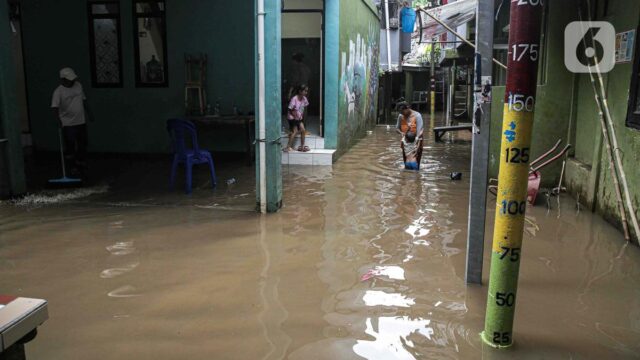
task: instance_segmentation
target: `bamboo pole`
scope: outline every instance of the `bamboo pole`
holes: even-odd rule
[[[606,93],[602,74],[600,70],[599,59],[595,58],[595,68],[599,86],[599,94],[604,112],[604,116],[610,131],[610,136],[609,138],[613,145],[613,153],[617,167],[617,171],[622,182],[626,203],[631,221],[639,244],[640,244],[640,227],[633,205],[626,177],[626,174],[619,151],[620,149],[617,141],[617,137],[615,128],[611,114]],[[593,77],[592,67],[588,66],[589,74]],[[588,9],[589,15],[589,19],[591,18],[590,9]]]
[[[599,97],[594,76],[590,72],[590,78],[594,93],[595,100],[599,109],[599,118],[607,152],[609,163],[610,174],[612,178],[616,195],[618,210],[619,210],[623,227],[625,240],[630,241],[630,237],[628,223],[619,182],[614,166],[614,159],[606,123],[605,122],[603,110]]]
[[[509,36],[509,53],[502,133],[499,180],[493,241],[489,287],[484,331],[481,335],[483,341],[490,346],[497,348],[509,348],[513,343],[513,328],[520,263],[522,255],[522,243],[526,211],[531,141],[536,97],[540,38],[543,6],[541,1],[511,1],[510,8],[511,26]]]

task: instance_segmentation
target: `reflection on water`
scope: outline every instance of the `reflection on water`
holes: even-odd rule
[[[367,306],[382,306],[409,307],[415,304],[414,299],[408,298],[402,294],[392,293],[387,293],[383,291],[379,291],[369,290],[364,294],[363,300]]]
[[[155,194],[148,190],[121,193],[116,190],[52,206],[40,205],[28,208],[0,204],[0,289],[4,293],[41,297],[49,300],[51,317],[28,348],[34,358],[55,359],[101,359],[330,359],[636,359],[640,351],[640,249],[625,245],[621,233],[587,211],[575,212],[575,201],[564,194],[551,212],[545,204],[528,209],[514,332],[515,348],[503,353],[482,347],[478,334],[483,328],[487,287],[465,287],[464,279],[470,152],[468,134],[453,135],[454,141],[437,144],[427,140],[421,172],[404,171],[395,132],[381,128],[372,131],[332,167],[283,167],[284,207],[280,213],[264,216],[254,214],[253,169],[220,169],[220,178],[237,178],[237,184],[212,191],[202,182],[189,198],[178,192],[167,194],[162,183]],[[463,181],[450,181],[450,172],[463,172]],[[144,181],[163,177],[145,170]],[[489,232],[484,263],[489,264]],[[488,212],[487,225],[493,224],[493,211]]]
[[[385,277],[392,280],[405,280],[405,274],[404,269],[398,266],[377,266],[365,273],[361,278],[362,281],[365,281],[371,278],[376,277]]]
[[[141,295],[135,293],[136,289],[136,288],[130,285],[126,285],[121,287],[120,287],[108,293],[108,296],[114,298],[124,298],[137,297]]]
[[[402,317],[381,317],[373,319],[369,318],[366,319],[366,334],[372,336],[375,340],[371,341],[363,340],[358,340],[353,349],[355,353],[367,359],[373,360],[374,359],[415,359],[413,353],[414,343],[408,338],[412,335],[421,336],[431,341],[434,331],[430,326],[432,320],[411,319],[407,316]]]

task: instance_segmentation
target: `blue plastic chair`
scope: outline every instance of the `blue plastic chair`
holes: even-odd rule
[[[194,124],[188,120],[178,119],[171,119],[167,121],[167,129],[171,138],[173,147],[174,155],[171,173],[170,184],[170,189],[174,188],[177,169],[179,164],[185,164],[186,180],[186,193],[189,194],[192,192],[192,169],[194,165],[204,164],[208,164],[210,168],[211,178],[213,189],[217,184],[214,165],[212,157],[209,151],[201,150],[198,145],[196,128]],[[191,138],[192,149],[188,148],[184,138]]]

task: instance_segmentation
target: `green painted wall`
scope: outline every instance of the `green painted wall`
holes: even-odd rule
[[[340,0],[325,0],[324,5],[325,16],[324,17],[324,55],[325,59],[324,76],[324,126],[325,148],[330,149],[337,149],[338,141],[338,111],[339,107],[340,55]]]
[[[575,75],[568,72],[564,65],[564,28],[569,22],[578,20],[578,0],[550,2],[547,54],[546,83],[539,86],[533,137],[533,158],[550,148],[559,137],[575,145],[567,169],[565,184],[570,193],[614,223],[619,223],[615,194],[609,172],[609,162],[604,148],[597,108],[588,75]],[[625,171],[636,209],[640,204],[640,154],[640,132],[625,126],[632,70],[632,64],[618,64],[613,71],[603,77],[623,159]],[[601,8],[596,19],[611,22],[618,32],[636,29],[640,22],[640,2],[633,0],[610,0],[607,16],[603,16]],[[504,87],[495,87],[492,115],[491,176],[497,177],[500,144],[499,140],[503,109]],[[543,171],[543,187],[557,184],[561,167],[561,161]]]
[[[97,152],[148,153],[170,151],[165,128],[166,119],[184,115],[184,53],[206,52],[209,56],[208,97],[211,107],[220,97],[223,112],[231,113],[234,102],[242,112],[254,111],[254,4],[250,1],[166,0],[169,67],[169,88],[135,88],[132,6],[131,0],[121,0],[121,22],[124,87],[117,89],[95,89],[91,87],[88,28],[85,0],[52,1],[48,0],[22,0],[25,57],[28,85],[28,93],[34,143],[38,149],[53,150],[58,148],[56,126],[49,109],[51,93],[57,85],[59,68],[71,66],[78,72],[87,94],[88,100],[96,115],[96,122],[89,124],[90,151]],[[200,140],[214,150],[242,149],[242,144],[224,130],[215,134],[200,134]]]
[[[532,143],[532,158],[534,159],[552,147],[559,138],[563,138],[566,145],[571,112],[571,99],[573,74],[568,71],[564,65],[564,30],[567,23],[573,21],[572,12],[577,19],[577,8],[568,1],[548,1],[549,8],[547,38],[545,46],[547,65],[540,70],[546,71],[546,83],[538,85],[537,100]],[[491,141],[490,168],[490,177],[497,179],[500,155],[500,142],[505,94],[505,86],[495,86],[493,92]],[[548,186],[557,182],[561,169],[561,161],[543,170],[543,185]]]
[[[377,106],[380,22],[374,4],[369,0],[341,0],[340,5],[340,33],[339,38],[340,50],[340,72],[338,106],[338,122],[337,147],[339,153],[343,153],[359,138],[364,135],[366,129],[374,125]]]
[[[592,206],[607,219],[614,222],[619,222],[615,193],[609,171],[609,161],[603,145],[598,114],[596,110],[593,90],[588,75],[580,75],[577,108],[579,109],[576,124],[576,162],[569,173],[571,181],[569,185],[576,194],[582,192],[587,199],[593,198]],[[618,64],[605,78],[605,85],[620,149],[623,156],[623,164],[636,210],[640,204],[640,139],[640,131],[626,127],[626,123],[629,91],[632,75],[632,64]],[[640,22],[640,2],[633,0],[610,0],[607,15],[603,17],[600,11],[597,19],[611,22],[618,33],[638,28]],[[636,212],[640,217],[640,212]]]
[[[0,138],[7,139],[7,142],[0,142],[0,197],[18,195],[26,192],[26,187],[21,139],[21,128],[16,91],[16,77],[14,71],[15,67],[12,55],[11,39],[7,1],[0,1]]]
[[[265,43],[265,117],[266,139],[265,148],[266,170],[266,185],[267,211],[271,213],[276,212],[281,208],[283,191],[281,157],[283,152],[278,141],[281,136],[282,92],[281,72],[282,67],[281,60],[282,47],[281,34],[281,1],[265,1],[264,33]],[[256,201],[258,209],[260,205],[260,144],[256,141]],[[254,27],[256,39],[255,60],[255,71],[258,72],[257,20]],[[255,77],[255,83],[256,94],[258,91],[258,77]],[[255,97],[255,107],[259,110],[258,97]],[[259,139],[259,129],[256,125],[256,139]]]

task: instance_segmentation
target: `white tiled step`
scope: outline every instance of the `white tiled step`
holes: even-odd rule
[[[305,145],[312,149],[324,149],[324,138],[316,135],[307,135],[305,138]],[[283,149],[287,146],[288,140],[289,142],[288,134],[282,134],[281,140],[281,144]],[[299,135],[297,135],[294,144],[293,148],[296,149],[300,146],[300,142],[301,140]]]
[[[282,152],[282,165],[306,165],[327,166],[331,166],[333,162],[333,155],[335,152],[335,150],[314,149],[308,152]]]

